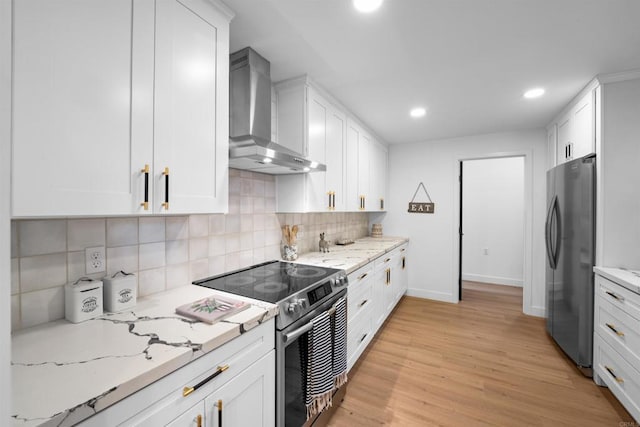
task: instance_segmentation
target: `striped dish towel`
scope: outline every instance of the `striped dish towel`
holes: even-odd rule
[[[332,402],[332,393],[334,389],[332,335],[331,314],[327,311],[312,320],[313,325],[312,330],[308,333],[307,346],[306,350],[307,354],[302,356],[308,360],[307,367],[303,381],[305,390],[305,400],[307,415],[307,420],[331,406]]]
[[[347,300],[341,299],[334,305],[335,313],[332,320],[333,332],[333,367],[334,389],[341,387],[347,382]]]

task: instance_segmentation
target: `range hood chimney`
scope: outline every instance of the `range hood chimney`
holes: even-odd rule
[[[271,141],[271,94],[270,63],[251,48],[247,47],[230,55],[230,122],[229,167],[269,174],[296,174],[326,170],[326,166],[310,160],[298,153]]]

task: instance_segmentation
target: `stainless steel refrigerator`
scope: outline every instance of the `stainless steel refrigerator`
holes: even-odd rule
[[[547,255],[546,268],[546,293],[547,331],[555,341],[585,375],[592,376],[594,278],[593,267],[595,260],[595,154],[567,162],[552,169],[547,172],[547,215],[545,225],[545,238]]]

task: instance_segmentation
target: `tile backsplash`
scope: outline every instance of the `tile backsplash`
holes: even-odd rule
[[[105,273],[86,275],[85,270],[85,248],[99,246],[106,247],[106,274],[111,275],[120,270],[136,273],[138,283],[138,295],[143,296],[188,284],[193,280],[233,270],[272,259],[279,259],[281,255],[281,224],[299,225],[298,246],[300,253],[317,250],[319,232],[325,232],[327,240],[333,241],[339,238],[358,238],[368,235],[368,213],[331,213],[275,214],[275,178],[269,175],[229,169],[229,214],[172,216],[14,220],[11,225],[11,283],[12,331],[59,319],[64,318],[64,285],[83,276],[98,278],[104,277]]]

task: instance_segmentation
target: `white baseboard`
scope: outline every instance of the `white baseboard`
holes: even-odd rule
[[[420,289],[409,288],[406,293],[407,296],[410,296],[435,300],[445,302],[453,303],[457,303],[452,294],[443,292],[432,291]]]
[[[525,310],[525,314],[538,317],[542,317],[542,318],[546,317],[546,312],[545,307],[536,306],[532,306]]]
[[[471,281],[483,283],[488,283],[492,284],[514,286],[519,287],[523,287],[523,280],[521,279],[507,278],[503,277],[480,275],[468,273],[462,273],[462,279],[467,281]]]

